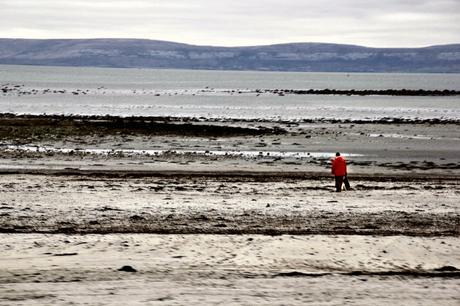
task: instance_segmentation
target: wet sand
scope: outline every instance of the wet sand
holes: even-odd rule
[[[336,123],[319,121],[311,122],[271,122],[207,120],[177,118],[133,117],[129,118],[109,117],[20,116],[4,115],[0,120],[0,143],[1,169],[38,168],[114,169],[119,170],[176,170],[195,171],[219,169],[223,171],[290,171],[328,173],[331,159],[337,150],[349,156],[349,173],[400,173],[409,175],[413,173],[448,175],[460,175],[460,163],[458,156],[460,149],[460,133],[456,122],[438,123],[428,122],[423,120],[403,123],[385,122]]]
[[[457,179],[415,180],[393,179],[386,181],[353,180],[354,191],[335,193],[330,179],[321,178],[281,177],[243,173],[218,177],[199,173],[194,175],[182,173],[158,173],[158,177],[150,177],[126,178],[95,177],[76,175],[5,175],[0,177],[1,195],[0,231],[7,233],[59,233],[98,234],[121,233],[202,234],[267,234],[271,235],[290,234],[296,235],[313,234],[356,234],[371,235],[456,236],[460,235],[458,201],[460,186]]]
[[[155,133],[145,118],[122,129],[113,126],[118,121],[105,121],[103,129],[85,124],[75,125],[75,119],[42,117],[34,120],[7,116],[0,120],[0,243],[2,251],[0,270],[0,305],[98,303],[102,305],[149,304],[179,305],[190,304],[250,304],[413,305],[457,305],[459,300],[460,196],[460,133],[456,122],[323,122],[265,122],[192,120],[185,122],[155,118]],[[336,150],[347,155],[352,190],[335,194],[329,170],[330,159]],[[183,129],[193,132],[183,136]]]

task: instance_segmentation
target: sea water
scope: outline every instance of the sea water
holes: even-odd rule
[[[371,120],[385,118],[429,119],[434,118],[460,120],[460,96],[440,97],[368,96],[321,95],[281,95],[263,92],[267,89],[385,89],[460,90],[460,74],[408,74],[386,73],[317,73],[174,70],[98,68],[52,67],[0,65],[0,88],[18,86],[16,90],[5,93],[0,92],[0,113],[33,114],[113,115],[124,116],[164,116],[206,118],[285,120],[320,119],[358,119]]]

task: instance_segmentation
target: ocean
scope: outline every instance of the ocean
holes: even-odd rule
[[[286,89],[393,89],[460,90],[460,74],[407,74],[385,73],[308,73],[176,70],[97,68],[52,67],[0,65],[0,88],[15,89],[4,92],[0,91],[0,113],[32,114],[101,115],[134,116],[165,116],[222,119],[253,119],[276,120],[331,119],[372,120],[387,118],[460,120],[460,96],[439,97],[425,96],[356,96],[334,95],[279,95],[263,90]]]

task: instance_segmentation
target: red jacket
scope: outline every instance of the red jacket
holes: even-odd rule
[[[341,156],[337,156],[332,162],[332,174],[336,176],[345,176],[347,173],[347,168],[345,159]]]

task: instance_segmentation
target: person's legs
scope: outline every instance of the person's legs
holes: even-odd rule
[[[346,190],[350,190],[351,188],[351,187],[348,180],[347,176],[348,175],[344,176],[343,182],[344,182]]]
[[[343,176],[335,176],[335,182],[336,192],[341,192],[343,181]]]

